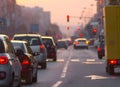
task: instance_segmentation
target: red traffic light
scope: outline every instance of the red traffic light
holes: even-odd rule
[[[97,31],[96,27],[95,29],[94,27],[93,32],[96,33]]]
[[[95,27],[93,30],[93,34],[96,34],[97,33],[97,29]]]
[[[71,28],[68,26],[67,29],[68,30]]]
[[[82,39],[83,35],[81,32],[79,35]]]
[[[70,16],[68,14],[67,16],[67,22],[69,22],[69,20]]]

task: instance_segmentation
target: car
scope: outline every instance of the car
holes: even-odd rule
[[[94,42],[94,47],[97,48],[98,47],[100,43],[99,39],[96,39]]]
[[[42,41],[41,36],[40,34],[16,34],[13,36],[13,40],[24,40],[28,42],[33,52],[39,54],[37,55],[38,67],[40,65],[42,69],[46,69],[47,67],[47,61],[46,63],[47,55],[47,51]]]
[[[16,54],[18,57],[20,61],[22,68],[22,72],[21,70],[22,73],[21,74],[22,78],[21,76],[22,80],[20,81],[27,83],[28,84],[32,84],[32,82],[37,82],[37,63],[38,65],[37,61],[36,56],[35,54],[37,53],[33,53],[28,43],[29,42],[23,41],[11,40],[13,41],[11,41],[16,52]]]
[[[80,48],[84,48],[88,49],[88,40],[85,38],[79,38],[75,39],[75,40],[73,44],[74,44],[73,47],[74,45],[74,49]]]
[[[12,86],[16,87],[20,87],[21,85],[21,72],[22,68],[20,62],[18,58],[15,54],[15,52],[12,44],[8,36],[3,34],[0,34],[0,87],[14,87]]]
[[[49,59],[53,59],[53,61],[57,61],[57,47],[54,40],[52,36],[42,36],[42,39],[45,46],[47,50],[47,58]]]
[[[62,48],[63,48],[67,49],[69,44],[68,43],[66,40],[58,40],[57,43],[57,49]]]
[[[101,41],[97,49],[98,58],[101,59],[105,56],[105,49],[104,40],[102,43]]]

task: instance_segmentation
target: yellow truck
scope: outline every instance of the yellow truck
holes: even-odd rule
[[[110,74],[114,74],[116,69],[116,68],[120,68],[120,5],[107,5],[109,6],[105,6],[104,11],[104,25],[105,33],[104,31],[105,37],[105,50],[106,66],[106,72],[108,72]]]

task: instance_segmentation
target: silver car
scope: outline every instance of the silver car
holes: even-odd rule
[[[14,87],[12,86],[16,87],[20,87],[21,85],[21,68],[22,70],[21,65],[19,59],[17,58],[15,54],[14,49],[8,37],[8,36],[0,34],[0,87]]]

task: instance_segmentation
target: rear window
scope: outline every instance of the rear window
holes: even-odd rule
[[[13,46],[16,52],[16,49],[22,49],[25,54],[26,52],[26,51],[23,44],[21,43],[12,42]]]
[[[66,43],[63,41],[58,41],[58,43],[56,44],[60,45],[64,45]]]
[[[53,45],[53,43],[51,39],[42,38],[43,43],[46,44]]]
[[[4,44],[2,40],[0,40],[0,53],[5,53],[5,51]]]
[[[42,44],[39,37],[26,36],[22,36],[18,37],[14,37],[14,40],[22,40],[26,41],[31,45],[29,46],[40,45]]]
[[[78,40],[78,42],[86,42],[86,40]]]

